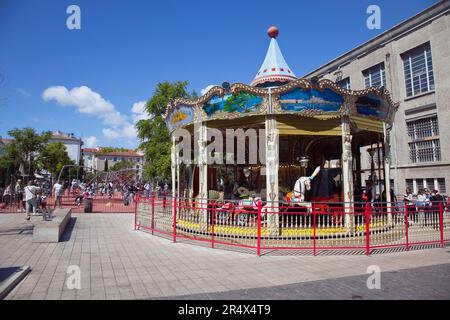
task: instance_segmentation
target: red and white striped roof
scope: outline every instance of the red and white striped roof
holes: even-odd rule
[[[278,35],[278,29],[275,27],[270,27],[268,31],[268,36],[272,38],[264,61],[260,69],[255,77],[251,83],[252,87],[266,82],[288,82],[296,79],[296,77],[286,62],[282,54],[277,42],[276,38]]]

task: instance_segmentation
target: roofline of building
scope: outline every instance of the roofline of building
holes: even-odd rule
[[[53,137],[53,136],[49,138],[49,142],[51,142],[51,140],[55,140],[56,142],[63,141],[71,141],[82,142],[84,141],[80,138],[72,138],[68,137],[70,138],[64,137]]]
[[[406,34],[411,32],[415,29],[419,28],[437,18],[450,12],[450,1],[446,0],[442,0],[437,3],[429,7],[415,15],[401,22],[388,30],[345,53],[305,75],[304,78],[310,78],[316,76],[321,76],[332,72],[349,63],[354,60],[359,58],[389,43]]]

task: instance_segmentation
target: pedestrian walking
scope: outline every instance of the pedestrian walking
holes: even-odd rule
[[[33,180],[30,180],[24,190],[25,191],[26,211],[26,220],[30,220],[30,214],[32,211],[33,215],[36,215],[37,205],[37,193],[39,192],[40,188],[34,185],[34,184]]]
[[[12,190],[11,185],[8,185],[4,191],[3,194],[3,202],[5,203],[5,207],[9,206],[12,202]]]
[[[57,205],[59,209],[62,205],[62,197],[64,192],[64,188],[60,181],[58,180],[54,185],[53,187],[55,199],[55,209]]]

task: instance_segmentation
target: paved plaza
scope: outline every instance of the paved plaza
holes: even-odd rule
[[[203,247],[181,242],[176,243],[138,231],[133,230],[134,216],[130,214],[73,214],[72,219],[60,243],[32,243],[32,222],[42,217],[33,217],[31,223],[26,221],[22,214],[0,214],[0,268],[28,265],[33,269],[20,284],[8,295],[5,299],[153,299],[157,298],[218,299],[391,299],[401,298],[410,299],[450,299],[450,248],[439,248],[406,252],[395,252],[370,255],[328,255],[312,256],[286,252],[258,257],[252,254]],[[67,267],[75,264],[81,268],[81,290],[69,290],[66,285]],[[376,264],[381,270],[381,290],[367,290],[367,267]]]

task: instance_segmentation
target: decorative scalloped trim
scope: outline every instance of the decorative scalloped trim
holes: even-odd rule
[[[390,94],[386,88],[380,89],[373,87],[361,90],[350,90],[341,87],[334,82],[328,79],[321,79],[316,84],[305,78],[300,78],[291,81],[277,88],[272,88],[271,91],[272,98],[275,103],[274,110],[280,114],[292,114],[290,113],[281,111],[277,106],[279,103],[279,95],[290,91],[296,88],[306,90],[315,89],[322,91],[328,88],[339,94],[343,95],[345,101],[339,112],[342,114],[355,112],[355,110],[349,110],[348,103],[352,100],[370,93],[378,96],[386,100],[388,104],[388,113],[385,121],[392,124],[399,103],[394,103]],[[222,97],[227,93],[235,94],[243,91],[249,93],[261,96],[264,100],[260,110],[258,113],[262,115],[267,111],[267,102],[269,94],[269,90],[265,88],[261,88],[241,83],[235,83],[231,85],[229,92],[220,86],[214,86],[198,99],[192,100],[182,98],[178,98],[168,104],[166,111],[163,115],[164,120],[171,111],[180,105],[191,106],[194,110],[195,120],[200,120],[198,116],[206,120],[219,119],[217,118],[207,118],[202,108],[203,104],[207,102],[215,95]],[[241,114],[237,115],[230,114],[226,119],[231,119],[241,117]],[[370,119],[379,120],[381,119],[371,116],[363,116]],[[251,113],[243,115],[255,115],[255,113]]]

